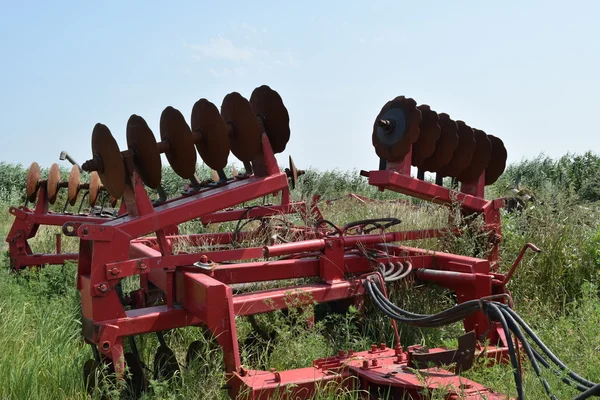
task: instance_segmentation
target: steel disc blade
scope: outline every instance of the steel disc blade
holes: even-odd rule
[[[155,379],[171,379],[174,375],[180,371],[179,365],[175,356],[171,349],[167,346],[160,345],[158,349],[154,359],[154,375]]]
[[[61,175],[59,165],[53,162],[49,171],[46,185],[47,187],[48,202],[51,204],[55,203],[57,198],[59,187]]]
[[[156,189],[160,185],[162,174],[162,164],[155,136],[144,119],[136,114],[130,116],[127,125],[126,132],[128,149],[132,150],[134,165],[144,184],[152,189]]]
[[[231,151],[240,161],[245,162],[253,161],[261,152],[261,137],[263,129],[260,125],[248,100],[236,92],[232,92],[225,97],[221,106],[221,114],[228,127]]]
[[[492,147],[489,139],[484,131],[477,129],[473,129],[473,135],[476,143],[476,147],[469,165],[458,175],[458,179],[462,182],[471,183],[475,183],[479,178],[489,164],[491,157]]]
[[[97,385],[97,379],[96,375],[100,367],[100,363],[93,359],[88,359],[84,364],[83,368],[83,372],[84,384],[89,394],[93,393],[94,389]]]
[[[290,137],[289,115],[281,97],[277,92],[266,85],[255,88],[250,97],[250,103],[255,113],[263,122],[266,134],[269,138],[274,153],[280,153],[284,151]]]
[[[420,110],[417,109],[416,103],[413,99],[400,96],[393,100],[389,101],[382,109],[375,121],[373,129],[372,142],[379,157],[391,162],[402,160],[406,154],[410,151],[411,145],[416,142],[419,136],[419,125],[422,118]],[[382,126],[381,121],[389,122],[387,126]]]
[[[438,115],[441,132],[440,133],[440,137],[436,143],[434,153],[422,163],[422,168],[427,171],[438,172],[444,166],[449,163],[452,158],[454,152],[459,143],[458,128],[456,122],[451,119],[447,113],[439,113]]]
[[[458,120],[456,123],[458,128],[457,133],[459,138],[459,142],[449,163],[444,166],[440,169],[440,173],[445,176],[456,177],[469,165],[473,156],[476,146],[472,128],[468,126],[462,121]]]
[[[169,143],[169,149],[165,153],[170,164],[174,171],[180,176],[185,179],[192,179],[195,173],[196,163],[196,152],[192,135],[190,128],[179,110],[169,106],[162,111],[160,122],[160,129],[161,139]]]
[[[93,207],[95,206],[98,199],[101,185],[101,181],[98,173],[94,171],[90,175],[89,189],[89,194],[88,198],[90,206]]]
[[[191,116],[191,127],[193,132],[199,132],[201,135],[200,140],[195,142],[196,148],[202,159],[209,167],[216,170],[220,170],[226,167],[230,150],[230,146],[227,127],[217,107],[211,102],[203,98],[195,102]]]
[[[126,177],[124,163],[117,143],[107,126],[98,123],[94,128],[92,135],[92,150],[94,155],[99,157],[102,161],[103,169],[97,172],[106,189],[112,196],[120,198],[124,193]]]
[[[130,379],[127,380],[133,393],[138,398],[143,392],[147,391],[149,384],[144,372],[143,366],[138,358],[135,354],[129,352],[124,354],[125,362],[131,375]]]
[[[497,137],[492,135],[488,135],[488,139],[490,140],[492,147],[492,152],[490,162],[485,172],[485,184],[488,185],[495,183],[505,170],[507,157],[507,151],[504,145],[502,140]]]
[[[289,159],[289,167],[291,174],[291,183],[292,189],[295,189],[298,181],[298,171],[295,165],[291,156],[290,154]]]
[[[81,180],[79,167],[77,165],[73,165],[69,175],[68,188],[68,200],[70,205],[73,206],[75,205],[79,191],[80,182]]]
[[[35,201],[36,196],[39,185],[39,183],[41,176],[41,172],[39,164],[37,162],[33,162],[30,166],[27,172],[26,181],[26,196],[28,201],[31,202]]]
[[[421,105],[417,107],[421,111],[422,117],[419,127],[420,131],[418,139],[412,146],[412,160],[411,164],[419,168],[423,168],[423,162],[432,155],[436,148],[436,144],[441,134],[441,128],[439,124],[439,115],[427,105]]]
[[[186,367],[188,368],[193,364],[195,360],[199,358],[202,353],[203,346],[201,342],[197,340],[191,343],[188,348],[186,355]]]

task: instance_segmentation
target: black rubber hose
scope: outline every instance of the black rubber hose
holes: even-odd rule
[[[378,296],[378,288],[371,282],[367,280],[365,286],[367,292],[377,307],[383,311],[387,316],[400,322],[419,327],[438,327],[447,325],[462,320],[468,315],[479,310],[479,302],[468,303],[464,303],[451,309],[446,310],[441,313],[420,318],[407,318],[394,312],[391,308],[394,305],[379,292]],[[456,309],[460,308],[460,314]]]
[[[377,285],[372,282],[368,281],[368,286],[369,284],[372,291],[368,294],[372,297],[377,297],[380,302],[384,303],[390,311],[397,315],[399,320],[406,323],[417,322],[424,322],[447,321],[447,324],[455,322],[470,314],[479,310],[480,308],[480,304],[478,300],[473,300],[465,302],[436,314],[431,315],[411,313],[398,307],[387,299],[380,290]]]
[[[597,384],[587,390],[576,397],[575,396],[574,400],[583,400],[587,399],[592,396],[600,396],[600,384]]]
[[[547,393],[551,399],[556,399],[552,392],[550,387],[546,379],[542,376],[540,367],[531,348],[531,347],[523,333],[516,322],[509,313],[508,313],[503,309],[495,305],[490,303],[490,307],[492,307],[499,311],[502,316],[504,317],[510,328],[517,338],[521,343],[526,353],[529,358],[535,372]]]
[[[506,305],[501,305],[519,324],[533,341],[537,344],[544,354],[548,356],[561,370],[567,372],[568,376],[581,384],[591,388],[597,385],[597,384],[586,379],[575,373],[550,350],[547,347],[541,340],[525,322],[522,318]]]
[[[488,314],[491,318],[496,320],[500,322],[504,331],[507,340],[507,344],[511,361],[516,388],[518,397],[519,400],[525,400],[525,396],[523,390],[522,378],[519,372],[519,366],[516,353],[513,342],[507,322],[499,308],[490,303],[485,306],[486,307]]]
[[[560,377],[562,382],[568,385],[573,387],[581,392],[585,392],[589,388],[578,383],[573,380],[567,376],[563,376],[560,370],[552,367],[552,366],[536,349],[532,347],[532,350],[536,360],[546,368],[551,370],[556,376]]]

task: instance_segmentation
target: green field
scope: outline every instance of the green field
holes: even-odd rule
[[[528,253],[510,284],[516,310],[536,331],[550,348],[575,371],[592,381],[600,382],[600,214],[597,202],[600,198],[600,159],[592,153],[553,160],[542,156],[510,166],[500,180],[486,191],[489,198],[510,194],[516,180],[521,190],[535,197],[521,213],[503,213],[503,238],[500,270],[506,272],[525,242],[532,242],[544,251],[539,255]],[[0,399],[63,399],[88,398],[82,379],[82,365],[93,354],[81,338],[78,293],[75,288],[75,264],[11,275],[6,258],[0,271]],[[259,317],[257,322],[267,331],[276,333],[272,339],[257,338],[247,318],[236,318],[243,364],[251,368],[288,369],[309,366],[313,359],[334,354],[339,349],[367,350],[371,343],[392,342],[392,333],[387,319],[371,308],[365,321],[352,309],[347,315],[329,316],[312,328],[295,323],[299,315],[276,313]],[[402,229],[445,226],[451,210],[418,203],[416,208],[398,202],[363,206],[355,201],[341,198],[351,192],[381,199],[395,199],[397,194],[376,192],[355,172],[308,172],[292,196],[308,199],[317,192],[325,199],[339,199],[322,207],[326,218],[339,225],[360,218],[395,217],[402,219]],[[151,390],[143,396],[149,399],[199,399],[226,398],[219,349],[196,328],[187,328],[169,332],[165,338],[184,366],[187,347],[193,340],[201,340],[205,347],[202,356],[171,381],[152,381]],[[394,302],[412,311],[430,313],[452,306],[452,299],[442,289],[401,282],[390,288]],[[7,211],[9,206],[24,204],[24,167],[0,164],[0,232],[5,236],[13,220]],[[400,325],[402,344],[454,345],[462,327],[457,323],[442,329],[417,329]],[[516,396],[512,372],[508,366],[498,365],[490,369],[478,364],[464,375],[498,391]],[[450,237],[420,241],[417,246],[472,256],[477,250],[477,236],[469,235],[459,238]],[[547,398],[529,363],[525,365],[525,391],[529,399]],[[155,335],[145,335],[137,341],[144,362],[150,369],[158,343]],[[546,376],[558,399],[574,398],[578,392],[560,382],[560,378],[547,371]],[[36,251],[52,251],[55,230],[42,229],[34,242]],[[323,389],[320,398],[360,398],[361,392],[347,392],[333,387]],[[182,182],[166,168],[164,183],[171,194],[177,192]],[[205,228],[194,221],[182,227],[184,232],[202,232]],[[68,239],[64,244],[65,251],[77,249],[77,242]],[[127,398],[127,392],[112,391],[111,398]],[[443,398],[439,393],[433,393],[431,398]],[[201,175],[207,176],[210,171],[200,170]],[[91,397],[102,398],[98,391]]]

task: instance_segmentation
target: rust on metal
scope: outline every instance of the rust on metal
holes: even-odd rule
[[[126,133],[128,149],[132,150],[134,165],[144,184],[150,188],[155,189],[159,187],[162,176],[162,163],[155,136],[145,120],[140,116],[132,114],[127,123]]]
[[[261,151],[261,135],[263,131],[248,100],[236,92],[232,92],[225,97],[221,106],[221,114],[224,120],[229,127],[229,135],[231,151],[240,161],[245,162],[253,161],[255,157],[259,155]]]
[[[70,172],[69,176],[68,187],[68,201],[71,206],[74,206],[76,202],[80,187],[81,177],[80,171],[78,165],[73,165]]]
[[[193,179],[196,167],[196,152],[194,146],[194,142],[190,128],[181,112],[173,107],[169,106],[163,110],[160,120],[160,129],[161,139],[168,144],[168,148],[165,152],[167,158],[174,171],[180,176],[185,179]]]
[[[505,170],[507,157],[507,151],[502,140],[497,137],[492,135],[488,135],[488,139],[490,140],[492,148],[491,157],[489,164],[485,171],[485,184],[488,185],[495,183]]]
[[[440,137],[436,143],[434,153],[422,163],[422,168],[427,171],[438,172],[444,166],[449,163],[452,158],[454,152],[459,143],[459,137],[457,133],[458,129],[456,122],[450,118],[448,114],[444,113],[438,113],[439,123],[441,130]]]
[[[122,156],[117,143],[107,126],[99,123],[95,125],[92,135],[92,151],[94,155],[93,160],[87,162],[82,165],[82,169],[90,172],[97,171],[108,192],[115,197],[121,197],[125,189],[126,174]]]
[[[48,202],[51,204],[55,203],[57,198],[61,176],[60,169],[57,163],[53,163],[50,168],[46,185],[47,185]]]
[[[473,129],[473,135],[476,143],[476,147],[469,165],[458,175],[458,179],[462,182],[471,183],[477,180],[485,170],[489,163],[491,158],[492,147],[489,139],[484,131],[477,129]]]
[[[230,146],[227,127],[217,107],[211,102],[206,99],[202,98],[195,103],[192,110],[191,119],[191,128],[194,134],[194,140],[196,148],[202,159],[210,168],[217,170],[221,170],[226,167],[230,150]]]
[[[289,114],[279,93],[267,86],[268,85],[264,85],[255,88],[250,97],[250,103],[255,113],[262,122],[275,154],[283,152],[290,138],[290,133]]]
[[[459,138],[459,142],[449,163],[442,167],[439,172],[444,176],[457,177],[470,163],[476,148],[476,143],[473,134],[473,129],[467,125],[462,121],[458,120],[456,123],[458,128],[457,133]]]
[[[399,96],[385,104],[376,119],[373,127],[372,142],[378,156],[390,162],[401,161],[410,150],[412,144],[416,142],[419,136],[419,125],[422,119],[421,112],[417,107],[415,101],[411,98],[407,98],[403,96]]]
[[[26,196],[28,201],[31,202],[35,201],[35,200],[41,177],[41,170],[39,165],[37,162],[33,162],[30,166],[27,173],[26,180]]]
[[[95,171],[90,174],[89,190],[89,194],[88,198],[90,206],[93,207],[96,205],[101,187],[101,180],[98,173]]]
[[[412,165],[422,169],[425,160],[433,154],[436,148],[436,144],[441,134],[441,128],[439,124],[439,115],[427,105],[424,104],[417,107],[422,113],[422,119],[419,127],[420,131],[418,139],[413,145],[412,150]]]

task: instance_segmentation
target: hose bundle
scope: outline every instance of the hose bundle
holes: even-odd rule
[[[367,278],[363,283],[366,291],[375,305],[388,317],[400,322],[419,327],[439,327],[451,324],[462,320],[471,314],[481,311],[492,321],[500,323],[505,333],[518,396],[520,400],[525,400],[522,380],[516,350],[512,339],[513,335],[520,342],[530,361],[535,372],[549,397],[556,400],[547,381],[542,375],[540,365],[548,369],[561,378],[562,382],[571,386],[581,392],[574,400],[583,400],[593,396],[600,396],[600,384],[592,382],[575,373],[550,350],[517,313],[505,304],[495,301],[483,300],[473,300],[465,302],[436,314],[430,315],[413,313],[402,309],[391,302],[374,282]],[[538,346],[539,351],[532,347],[530,340]]]

